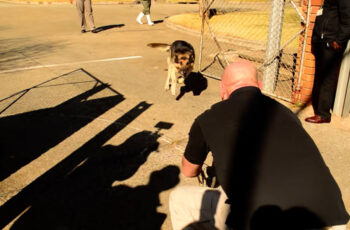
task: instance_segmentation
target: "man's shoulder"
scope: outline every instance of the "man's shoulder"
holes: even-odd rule
[[[255,100],[258,96],[259,98],[263,97],[266,97],[259,90],[254,87],[243,87],[233,92],[228,99],[221,101],[218,102],[214,104],[207,110],[201,114],[198,118],[204,119],[205,118],[212,117],[223,116],[228,113],[235,113],[239,112],[239,107],[248,103],[246,100],[250,101],[253,97]]]
[[[241,119],[241,115],[247,113],[245,112],[250,111],[250,117],[254,117],[254,114],[263,114],[261,113],[272,114],[270,113],[281,115],[280,119],[283,120],[296,121],[300,126],[300,121],[294,113],[287,107],[274,99],[267,96],[263,94],[259,94],[251,95],[247,94],[243,96],[242,95],[237,95],[226,100],[218,102],[212,105],[209,109],[205,111],[197,117],[198,122],[201,124],[209,122],[218,122],[229,119],[230,121],[234,121],[237,119]]]
[[[227,101],[221,101],[214,104],[208,109],[198,116],[197,119],[201,120],[204,119],[214,116],[215,116],[220,113],[225,106],[226,108],[225,104],[227,104]]]

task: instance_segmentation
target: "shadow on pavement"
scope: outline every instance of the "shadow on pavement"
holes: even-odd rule
[[[159,24],[164,22],[164,20],[156,20],[152,22],[155,24]]]
[[[191,92],[192,92],[194,96],[196,96],[200,95],[202,91],[204,91],[207,87],[207,80],[201,73],[197,72],[191,72],[189,76],[186,78],[185,79],[184,84],[185,85],[180,88],[180,93],[176,98],[176,100],[180,100],[186,93]]]
[[[15,39],[0,39],[0,71],[29,66],[35,65],[39,64],[37,62],[33,62],[33,58],[45,55],[46,54],[51,53],[62,48],[63,44],[59,42],[42,42],[38,43],[33,41],[29,38],[17,38]]]
[[[132,188],[122,184],[112,188],[112,183],[117,180],[124,180],[132,176],[145,161],[151,152],[157,150],[159,134],[143,131],[133,135],[118,147],[110,145],[88,149],[86,154],[90,156],[80,165],[75,168],[59,181],[55,183],[49,182],[49,188],[40,194],[26,213],[21,216],[10,229],[155,229],[159,229],[166,218],[165,214],[157,213],[157,207],[161,205],[159,199],[159,193],[175,186],[179,181],[179,170],[177,166],[168,166],[158,171],[153,172],[147,185]]]
[[[120,28],[126,25],[124,24],[116,24],[112,25],[109,25],[97,27],[95,30],[96,32],[97,33],[107,30],[115,28]]]
[[[138,225],[148,229],[159,229],[165,218],[165,214],[156,213],[156,207],[160,205],[158,195],[162,191],[175,186],[178,182],[179,169],[174,166],[169,166],[159,171],[152,173],[149,185],[132,188],[125,186],[112,187],[112,183],[130,178],[147,159],[150,153],[158,149],[159,130],[163,128],[170,128],[172,124],[162,122],[156,126],[158,130],[154,132],[142,131],[131,136],[119,146],[103,145],[151,106],[145,102],[141,102],[115,121],[55,166],[34,181],[0,207],[0,227],[2,228],[7,225],[22,213],[24,213],[15,222],[11,229],[109,229],[114,228],[123,229],[138,229]]]
[[[1,229],[13,222],[11,229],[110,229],[114,228],[123,229],[159,229],[167,215],[156,212],[159,205],[159,193],[176,185],[179,181],[179,169],[175,166],[168,166],[161,170],[151,173],[149,184],[133,188],[123,185],[113,187],[114,181],[122,181],[131,177],[147,159],[150,153],[157,150],[159,145],[160,130],[172,128],[172,124],[165,122],[160,122],[154,127],[158,129],[154,132],[145,130],[132,135],[123,143],[117,146],[105,144],[149,108],[151,104],[140,102],[84,144],[16,194],[0,207],[0,225]],[[0,101],[2,107],[0,113],[10,115],[0,118],[0,129],[7,131],[0,133],[1,166],[1,178],[4,179],[61,142],[108,110],[125,99],[122,95],[84,69],[78,69],[14,94]],[[34,104],[33,108],[29,107],[23,112],[12,115],[10,114],[19,110],[18,103],[24,104],[39,99],[41,104]],[[51,108],[46,106],[52,104],[51,100],[46,101],[45,97],[59,99],[64,101]],[[77,89],[81,93],[70,98],[66,95],[74,95]],[[44,109],[36,109],[39,105]]]
[[[41,155],[67,138],[105,112],[124,100],[123,96],[114,90],[110,90],[109,86],[94,79],[95,85],[90,89],[54,107],[37,110],[4,117],[0,118],[0,130],[7,130],[0,133],[0,182],[19,169],[37,158]],[[39,86],[39,85],[15,94],[16,99],[0,111],[4,111],[17,102],[24,99],[25,96]],[[105,90],[112,92],[113,96],[101,97],[103,98],[90,99],[88,98]],[[49,95],[41,95],[41,97],[49,97]],[[84,75],[90,78],[88,74]]]

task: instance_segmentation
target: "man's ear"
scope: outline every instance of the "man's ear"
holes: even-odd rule
[[[221,80],[220,83],[220,90],[221,98],[222,100],[226,100],[228,97],[227,98],[227,93],[225,87],[225,86]]]

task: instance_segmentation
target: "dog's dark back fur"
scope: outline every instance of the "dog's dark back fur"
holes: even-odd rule
[[[184,54],[188,52],[190,53],[189,63],[187,64],[194,63],[195,59],[195,52],[193,46],[187,42],[182,40],[177,40],[172,43],[170,48],[171,56],[172,60],[177,53]]]

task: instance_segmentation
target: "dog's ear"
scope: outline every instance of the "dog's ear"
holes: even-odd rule
[[[193,48],[191,51],[190,58],[189,62],[192,63],[196,62],[195,61],[195,52]]]
[[[170,50],[170,55],[171,59],[173,59],[175,55],[176,50],[175,52],[174,42],[172,45],[171,43]]]
[[[188,44],[188,49],[190,52],[190,63],[194,63],[195,61],[195,51],[193,47],[190,43],[186,43]]]
[[[171,59],[173,63],[177,63],[179,58],[178,55],[180,55],[176,52],[172,52],[171,55]]]

